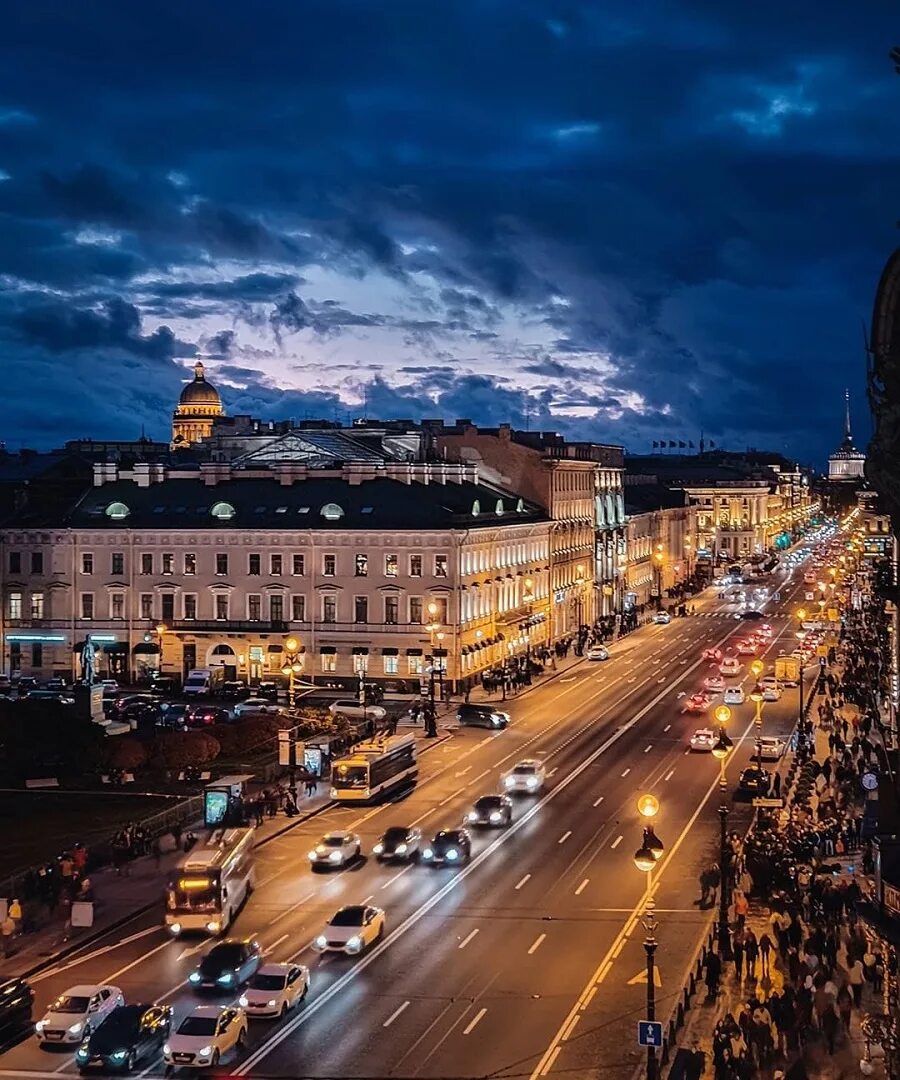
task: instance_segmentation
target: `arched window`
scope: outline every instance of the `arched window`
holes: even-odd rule
[[[472,508],[472,517],[478,517],[481,512],[480,502],[477,498],[473,503]]]
[[[129,516],[130,511],[127,505],[121,502],[111,502],[105,510],[106,516],[113,520],[123,520]]]
[[[337,503],[327,503],[320,509],[321,516],[327,520],[338,520],[344,516],[344,511]]]
[[[495,507],[495,512],[498,516],[504,514],[504,502],[502,498],[501,499],[497,499]]]
[[[210,510],[211,516],[220,520],[230,520],[235,516],[236,512],[234,507],[230,503],[224,502],[217,502]]]

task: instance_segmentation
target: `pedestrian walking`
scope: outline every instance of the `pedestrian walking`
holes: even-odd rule
[[[745,894],[741,891],[737,891],[734,900],[734,909],[738,930],[742,931],[744,927],[749,910],[749,903]]]
[[[829,1055],[834,1055],[835,1051],[835,1040],[840,1026],[840,1022],[833,1006],[829,1003],[827,1008],[823,1013],[820,1019],[820,1028],[825,1038],[827,1048]]]
[[[759,939],[760,972],[761,978],[766,979],[770,977],[770,955],[773,949],[773,943],[768,933],[764,933]]]
[[[739,984],[743,981],[744,945],[743,934],[738,932],[735,936],[732,948],[736,977]]]
[[[752,929],[747,928],[744,939],[747,973],[747,977],[753,982],[756,978],[756,964],[759,953],[759,947],[757,939]]]
[[[16,928],[15,922],[8,913],[0,925],[0,936],[2,936],[3,954],[7,959],[12,953],[13,949],[13,940]]]
[[[717,952],[712,951],[707,955],[706,966],[705,981],[707,988],[709,998],[711,999],[717,996],[720,982],[722,962]]]
[[[848,972],[848,980],[853,998],[853,1003],[856,1008],[860,1008],[864,979],[865,977],[863,964],[861,959],[858,956],[849,967]]]

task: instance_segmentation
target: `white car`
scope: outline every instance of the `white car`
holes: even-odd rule
[[[80,1043],[90,1035],[115,1008],[125,1004],[124,994],[118,987],[110,985],[77,985],[67,990],[50,1005],[43,1018],[35,1024],[35,1034],[40,1044],[53,1044]]]
[[[727,677],[739,675],[743,667],[737,657],[730,656],[724,658],[719,666],[719,673],[723,676]]]
[[[787,745],[785,740],[776,736],[764,736],[759,739],[760,749],[760,756],[763,761],[776,761],[781,759],[785,752]]]
[[[769,674],[762,677],[759,681],[760,688],[764,690],[770,688],[782,688],[777,676]]]
[[[729,687],[725,690],[723,700],[726,705],[736,705],[743,704],[745,700],[745,695],[742,687],[738,686],[734,687]]]
[[[671,621],[671,615],[665,611],[657,611],[653,617],[653,622],[656,624],[668,625]]]
[[[183,1019],[176,1032],[170,1035],[163,1048],[165,1066],[180,1068],[217,1067],[221,1058],[234,1048],[243,1046],[247,1037],[248,1023],[244,1010],[237,1006],[206,1005],[197,1007]]]
[[[585,653],[586,659],[593,661],[604,661],[609,659],[609,650],[603,645],[596,644],[590,646]]]
[[[543,788],[546,778],[546,771],[542,761],[535,759],[524,759],[516,764],[502,776],[502,785],[505,791],[509,793],[521,792],[526,793],[536,793]]]
[[[690,739],[690,748],[692,751],[711,752],[717,741],[717,735],[711,728],[702,728],[696,730]]]
[[[780,700],[783,691],[781,685],[776,683],[775,685],[769,685],[762,688],[762,700],[765,702],[775,702]]]
[[[319,952],[343,952],[350,955],[358,954],[381,938],[384,932],[385,918],[383,910],[373,906],[354,905],[340,908],[313,941],[313,948]]]
[[[238,1004],[245,1010],[248,1017],[262,1017],[283,1016],[293,1007],[304,1000],[308,992],[310,984],[309,969],[303,965],[288,963],[270,963],[260,967],[239,999]]]
[[[346,866],[350,862],[359,858],[361,854],[361,840],[358,834],[341,830],[327,833],[323,836],[315,848],[309,851],[308,856],[311,866],[315,869],[319,867],[329,867],[334,868]]]
[[[369,719],[380,721],[384,719],[386,712],[383,706],[371,704],[363,706],[357,699],[343,699],[330,703],[327,710],[333,715],[343,715],[350,718]]]
[[[704,678],[703,685],[706,690],[714,692],[721,692],[725,687],[724,678],[720,675],[711,675]]]
[[[282,712],[281,708],[277,703],[265,698],[254,697],[250,697],[236,704],[232,709],[232,714],[236,718],[252,714],[272,714],[276,715]]]

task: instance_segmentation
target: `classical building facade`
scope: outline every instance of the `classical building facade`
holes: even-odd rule
[[[173,415],[172,436],[172,449],[185,449],[207,438],[212,434],[214,422],[225,414],[218,391],[206,380],[204,364],[198,360],[194,367],[194,379],[185,385]]]
[[[857,449],[854,443],[852,434],[849,391],[845,390],[845,408],[844,431],[842,442],[828,460],[828,478],[830,482],[846,483],[846,482],[858,484],[865,480],[865,454]]]
[[[2,669],[43,676],[74,674],[73,655],[88,634],[102,649],[101,673],[139,678],[155,670],[181,678],[194,667],[222,667],[227,678],[261,679],[280,673],[286,636],[299,637],[305,653],[305,676],[330,686],[354,687],[360,673],[393,689],[414,693],[432,655],[451,683],[460,688],[480,672],[550,639],[552,524],[541,506],[482,480],[473,465],[421,462],[314,468],[294,463],[256,464],[251,468],[226,463],[95,465],[93,484],[72,507],[44,505],[9,519],[0,534]]]
[[[690,506],[684,492],[653,483],[630,482],[625,488],[627,551],[625,610],[639,612],[650,606],[665,606],[667,598],[676,594],[693,579],[696,569],[696,551],[698,544],[696,511]]]

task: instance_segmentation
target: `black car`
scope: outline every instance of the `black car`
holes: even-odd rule
[[[739,790],[754,796],[765,796],[769,790],[771,779],[770,773],[766,769],[755,766],[750,766],[742,771],[739,780]]]
[[[471,811],[466,815],[466,824],[484,827],[501,827],[508,826],[512,819],[512,801],[506,794],[492,794],[480,798],[474,803]]]
[[[5,1046],[25,1034],[33,1032],[32,1011],[34,992],[30,986],[24,979],[14,978],[0,983],[0,1046]]]
[[[259,943],[253,939],[227,939],[215,945],[202,959],[198,967],[189,977],[189,983],[196,989],[225,991],[234,989],[244,984],[255,974],[261,963],[262,955]]]
[[[748,620],[759,620],[764,617],[763,613],[756,610],[747,610],[740,614],[741,619]]]
[[[252,692],[253,696],[259,697],[269,701],[278,702],[279,686],[277,682],[270,680],[262,680]]]
[[[187,704],[175,702],[162,702],[159,707],[159,714],[156,722],[158,726],[173,728],[183,728],[186,724],[186,717],[190,707]]]
[[[418,828],[401,826],[394,826],[387,829],[373,848],[373,852],[379,862],[392,861],[411,861],[420,857],[422,842],[421,832]]]
[[[243,700],[249,697],[251,692],[249,686],[243,681],[237,680],[224,681],[219,691],[219,695],[224,699],[238,701]]]
[[[440,830],[431,841],[422,848],[422,860],[433,865],[453,865],[468,862],[471,856],[471,839],[468,831],[464,828]]]
[[[76,1063],[82,1075],[94,1070],[132,1072],[141,1061],[155,1058],[170,1034],[173,1009],[169,1006],[134,1004],[118,1006],[80,1045],[75,1056]]]
[[[463,726],[470,726],[483,727],[497,730],[505,728],[510,722],[509,714],[488,705],[465,703],[460,705],[457,711],[457,720]]]
[[[184,723],[189,728],[199,728],[232,722],[232,716],[228,709],[222,707],[207,705],[193,705],[186,712],[184,716]]]

